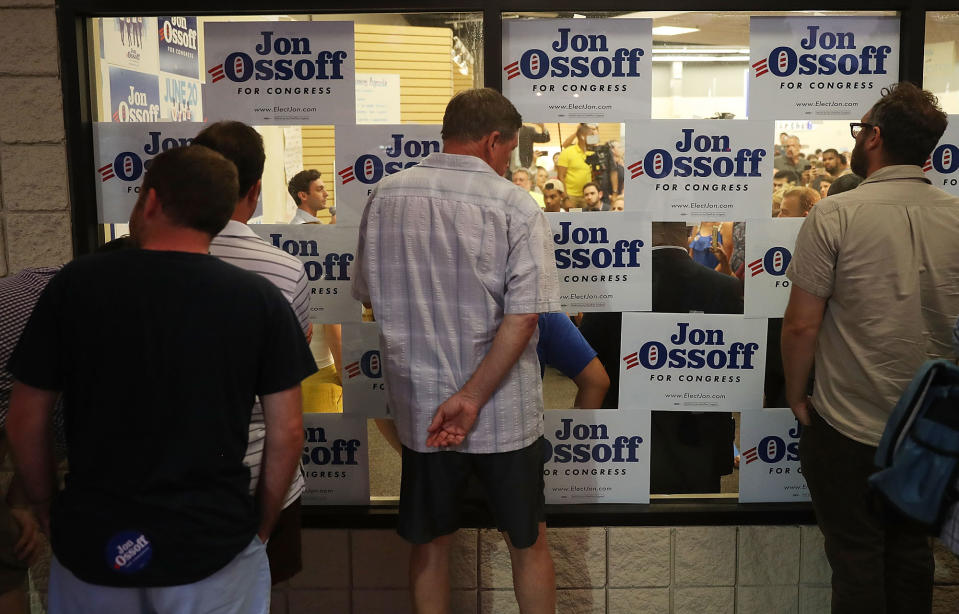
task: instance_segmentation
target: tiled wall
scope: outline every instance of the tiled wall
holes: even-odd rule
[[[738,527],[627,527],[550,529],[549,539],[556,564],[559,614],[799,614],[825,614],[830,611],[829,566],[824,557],[821,532],[814,526],[742,526]],[[272,614],[302,614],[320,611],[347,614],[402,614],[410,612],[407,573],[408,546],[390,530],[304,531],[305,571],[274,590]],[[468,529],[457,533],[451,564],[452,601],[454,614],[512,614],[518,612],[513,594],[508,551],[497,531]],[[937,548],[936,614],[959,612],[959,564],[950,552]]]
[[[5,50],[0,56],[0,276],[31,266],[62,264],[72,258],[65,147],[54,10],[51,0],[0,0],[0,48]]]

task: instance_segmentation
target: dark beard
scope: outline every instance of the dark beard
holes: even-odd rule
[[[860,177],[866,178],[867,167],[867,163],[861,144],[857,142],[851,154],[850,161],[850,167],[851,171]]]

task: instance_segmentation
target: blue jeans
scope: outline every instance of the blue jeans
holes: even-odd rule
[[[193,583],[168,587],[124,588],[96,585],[84,582],[60,564],[54,556],[51,561],[49,585],[48,614],[204,614],[210,612],[221,614],[268,614],[270,604],[271,580],[265,545],[255,535],[253,541],[227,565],[206,578]]]

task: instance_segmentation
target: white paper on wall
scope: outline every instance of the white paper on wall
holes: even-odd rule
[[[649,118],[651,110],[652,44],[652,19],[511,19],[503,21],[503,55],[504,71],[503,92],[527,121],[594,122],[615,122]]]
[[[361,304],[351,297],[352,278],[358,235],[356,228],[342,228],[337,225],[309,224],[257,224],[248,226],[267,242],[300,259],[306,271],[310,295],[310,320],[316,323],[329,323],[360,322],[362,318]]]
[[[799,456],[799,437],[801,433],[801,426],[789,409],[774,408],[742,413],[740,427],[741,454],[739,484],[739,501],[747,502],[810,501],[809,492],[801,472]]]
[[[550,504],[617,503],[649,503],[650,452],[650,411],[607,410],[547,410],[544,415],[545,419],[546,461],[544,465],[546,502]]]
[[[858,121],[880,97],[882,88],[898,82],[900,20],[896,17],[811,16],[807,17],[750,17],[750,63],[748,87],[748,115],[750,119],[847,119]]]
[[[620,406],[625,409],[644,409],[696,411],[739,411],[762,408],[767,325],[765,320],[748,320],[740,315],[673,314],[662,313],[624,313],[622,320],[620,379]]]
[[[717,221],[740,220],[770,214],[773,172],[773,121],[666,120],[626,123],[626,210],[646,212],[653,221],[686,221],[701,220]]]

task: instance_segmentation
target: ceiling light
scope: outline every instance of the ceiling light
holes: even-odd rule
[[[659,36],[671,36],[690,33],[699,31],[699,28],[668,26],[657,26],[652,29],[652,34]]]

